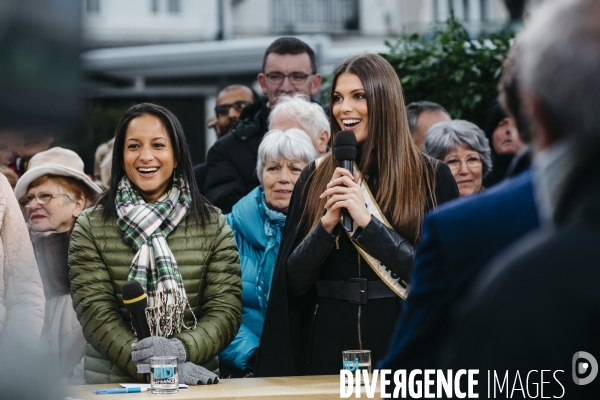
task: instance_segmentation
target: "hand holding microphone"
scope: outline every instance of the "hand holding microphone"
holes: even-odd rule
[[[123,300],[125,307],[130,313],[132,318],[132,322],[138,338],[138,342],[132,344],[132,359],[138,368],[138,373],[150,373],[149,365],[150,357],[161,356],[177,356],[179,364],[185,362],[186,354],[182,342],[177,339],[168,339],[151,335],[145,312],[147,305],[147,297],[145,292],[141,285],[138,281],[132,280],[124,283],[122,287]]]
[[[366,208],[364,199],[361,188],[357,183],[357,178],[353,174],[353,164],[356,159],[357,153],[357,147],[356,138],[353,132],[347,131],[341,131],[336,134],[334,138],[334,156],[340,163],[340,167],[335,170],[331,182],[327,185],[327,189],[321,194],[321,198],[327,197],[327,201],[325,205],[327,212],[321,221],[324,228],[331,234],[334,227],[340,220],[343,226],[346,231],[353,231],[353,222],[363,228],[368,224],[371,219],[371,214]]]

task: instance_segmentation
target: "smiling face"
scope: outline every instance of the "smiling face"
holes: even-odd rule
[[[516,126],[516,124],[513,118],[504,118],[499,123],[492,135],[492,143],[494,148],[498,154],[505,155],[516,154],[525,147],[525,143],[520,138]]]
[[[75,195],[67,191],[54,180],[51,178],[36,186],[28,189],[26,196],[32,198],[31,202],[25,207],[25,212],[30,222],[30,226],[33,232],[46,232],[53,231],[60,232],[68,230],[73,226],[75,219],[84,208],[84,199],[75,199]],[[48,203],[40,205],[34,197],[39,193],[48,193],[52,195],[59,195],[50,199]]]
[[[282,212],[286,212],[291,198],[292,192],[302,170],[307,164],[303,162],[287,160],[282,158],[278,162],[270,158],[265,161],[262,173],[262,186],[264,190],[266,203],[272,208]]]
[[[139,117],[132,119],[127,128],[124,141],[124,167],[126,175],[137,188],[146,202],[150,203],[154,202],[165,193],[169,185],[174,170],[177,165],[170,137],[161,120],[153,115],[144,115]]]
[[[333,115],[342,129],[351,131],[355,134],[358,144],[364,143],[368,135],[368,109],[365,90],[361,81],[357,75],[350,73],[342,73],[338,78],[334,89],[332,111]]]
[[[457,146],[444,157],[443,161],[449,166],[458,186],[460,197],[467,196],[479,192],[482,188],[482,172],[483,168],[480,155],[477,151],[458,146]]]

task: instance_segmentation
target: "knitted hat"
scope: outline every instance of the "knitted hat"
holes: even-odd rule
[[[35,155],[30,159],[28,169],[17,182],[14,193],[18,200],[25,195],[31,183],[42,176],[50,174],[75,178],[79,180],[95,192],[100,193],[103,191],[84,173],[84,164],[81,158],[73,151],[59,147],[55,147],[39,153]]]

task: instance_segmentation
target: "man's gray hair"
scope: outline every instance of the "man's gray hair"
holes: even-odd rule
[[[316,103],[311,102],[307,96],[298,92],[293,97],[283,96],[279,98],[275,106],[271,111],[268,119],[269,125],[274,118],[281,113],[286,116],[297,119],[300,128],[311,136],[316,138],[321,131],[327,131],[329,140],[330,134],[330,125],[329,120],[321,106]]]
[[[439,104],[433,102],[427,101],[417,101],[419,102],[414,102],[407,105],[406,108],[408,122],[410,133],[414,134],[418,124],[418,118],[421,113],[425,111],[440,111],[445,113],[449,115],[448,111],[444,107]]]
[[[258,150],[258,156],[256,168],[256,172],[259,180],[262,186],[262,174],[264,166],[267,160],[272,159],[278,162],[282,159],[299,162],[309,163],[317,157],[317,153],[311,140],[308,136],[306,132],[295,128],[284,131],[280,130],[271,130],[264,136]]]
[[[425,148],[425,153],[432,157],[443,161],[447,154],[458,146],[478,152],[482,161],[482,176],[486,176],[492,167],[490,146],[484,132],[473,123],[463,120],[454,120],[450,122],[441,122],[434,125],[426,132],[424,144]]]
[[[550,132],[560,138],[570,135],[583,142],[600,140],[600,2],[596,0],[548,0],[537,9],[528,25],[518,38],[519,52],[518,72],[523,93],[530,93],[542,103],[549,123],[556,127],[556,132]]]

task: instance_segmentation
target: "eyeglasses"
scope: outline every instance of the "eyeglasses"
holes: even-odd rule
[[[49,203],[53,198],[61,196],[65,196],[70,199],[69,195],[65,194],[53,194],[45,192],[39,192],[34,195],[30,195],[24,196],[18,200],[19,204],[24,208],[29,206],[34,198],[39,205],[43,205]]]
[[[476,168],[481,166],[482,162],[480,158],[476,156],[471,156],[464,159],[452,158],[444,162],[450,167],[451,171],[456,171],[460,169],[461,163],[464,161],[467,165],[468,168]]]
[[[276,84],[281,84],[287,76],[292,84],[293,85],[298,85],[304,83],[309,76],[314,75],[313,73],[309,74],[298,72],[294,72],[288,75],[278,72],[273,72],[265,74],[269,83]]]
[[[250,104],[252,104],[248,101],[247,101],[239,100],[241,101],[237,101],[232,104],[222,104],[215,107],[215,113],[219,116],[223,116],[228,115],[230,108],[234,108],[237,112],[241,112],[244,108]]]

